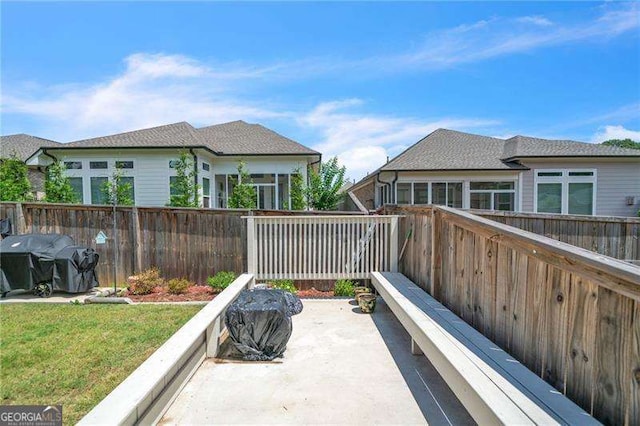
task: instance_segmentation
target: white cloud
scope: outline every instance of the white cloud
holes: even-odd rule
[[[364,105],[363,101],[358,99],[345,100],[322,103],[309,112],[298,116],[297,120],[300,126],[310,128],[316,132],[319,140],[312,147],[322,153],[325,158],[337,156],[342,164],[346,165],[349,177],[358,179],[385,163],[387,155],[392,157],[438,128],[447,128],[473,131],[494,126],[500,123],[494,120],[471,118],[456,118],[420,119],[412,117],[397,117],[378,115],[359,111],[358,108]]]
[[[553,25],[553,22],[551,21],[547,18],[543,16],[538,15],[535,15],[531,16],[526,16],[518,18],[515,20],[518,22],[536,25],[538,26],[547,27]]]
[[[619,125],[606,125],[608,126],[601,127],[595,135],[593,136],[592,141],[598,143],[608,140],[615,139],[631,139],[635,141],[640,141],[640,131],[631,130]]]
[[[257,120],[282,116],[284,114],[261,103],[242,100],[234,89],[239,79],[254,79],[262,73],[257,69],[214,69],[194,59],[180,55],[149,54],[137,53],[125,58],[126,68],[122,73],[103,82],[81,85],[75,84],[19,90],[8,88],[3,95],[2,104],[3,113],[16,113],[38,118],[42,123],[41,133],[58,140],[69,140],[186,120],[196,124],[210,124],[238,119]]]
[[[496,18],[489,20],[482,20],[474,24],[468,24],[428,34],[421,46],[414,51],[395,56],[381,57],[376,60],[398,68],[411,67],[434,68],[445,68],[459,64],[476,62],[510,54],[525,52],[545,47],[588,41],[600,41],[640,28],[640,7],[637,3],[606,5],[602,14],[595,19],[571,24],[553,23],[546,18],[539,16],[529,16],[514,18]]]

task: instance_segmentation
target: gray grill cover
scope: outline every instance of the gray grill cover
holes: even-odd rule
[[[23,235],[10,236],[0,241],[0,292],[4,293],[16,289],[32,290],[39,283],[51,283],[53,290],[59,290],[72,293],[85,292],[99,284],[94,273],[99,256],[93,249],[74,245],[74,241],[69,236],[54,234],[27,234]]]

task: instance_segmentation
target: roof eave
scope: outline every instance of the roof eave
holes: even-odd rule
[[[543,158],[635,158],[640,157],[640,152],[637,154],[609,155],[535,155],[521,156],[517,156],[501,159],[503,161],[507,162],[516,161],[520,159]]]

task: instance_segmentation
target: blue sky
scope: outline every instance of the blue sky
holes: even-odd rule
[[[1,102],[2,134],[27,133],[63,142],[180,121],[202,126],[239,119],[260,123],[322,152],[326,157],[338,155],[351,178],[359,178],[438,127],[502,137],[519,134],[597,142],[608,138],[630,137],[640,141],[640,8],[637,3],[554,2],[394,3],[216,3],[202,2],[180,3],[23,3],[1,2]]]

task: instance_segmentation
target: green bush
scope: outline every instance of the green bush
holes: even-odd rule
[[[172,294],[183,294],[187,292],[187,289],[193,285],[190,281],[184,278],[179,278],[177,279],[170,279],[167,283],[168,292]]]
[[[229,286],[235,279],[237,275],[233,272],[225,271],[220,271],[213,276],[207,277],[207,282],[213,289],[218,290],[223,290]]]
[[[160,287],[164,285],[164,279],[160,275],[160,271],[156,268],[151,268],[149,269],[129,278],[128,282],[129,286],[129,292],[134,295],[144,295],[152,293],[156,287]]]
[[[287,291],[296,295],[297,291],[293,280],[283,279],[281,280],[273,280],[268,282],[268,283],[272,288]]]
[[[346,279],[342,279],[336,281],[334,289],[334,296],[339,296],[354,297],[354,289],[355,283],[351,280]]]

